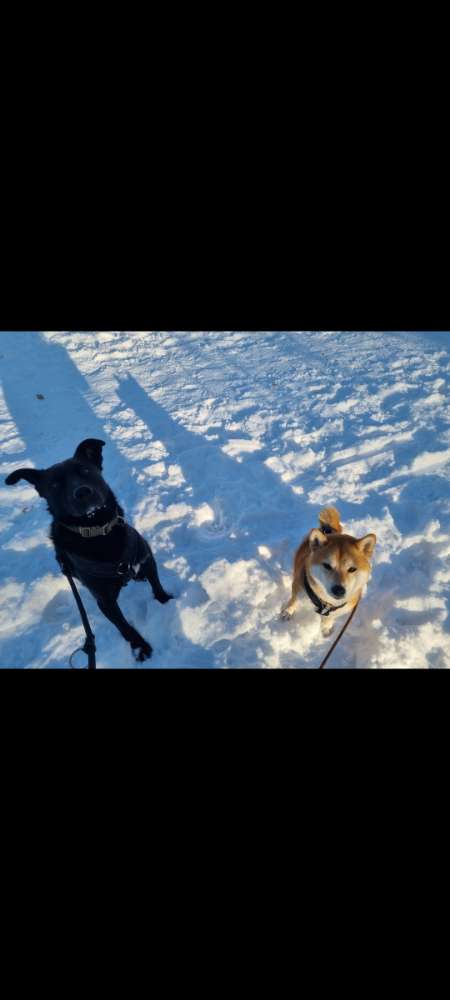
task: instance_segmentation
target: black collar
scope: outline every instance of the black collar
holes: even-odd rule
[[[70,531],[80,535],[84,538],[92,538],[100,536],[107,536],[117,524],[125,524],[124,518],[120,515],[118,510],[116,510],[116,516],[109,522],[100,526],[73,526],[67,525],[62,522],[58,522],[61,526]]]
[[[324,603],[312,589],[308,581],[306,570],[304,572],[304,583],[305,589],[310,599],[315,606],[318,614],[324,617],[337,610],[345,606],[346,602],[338,606],[331,605],[327,603]]]

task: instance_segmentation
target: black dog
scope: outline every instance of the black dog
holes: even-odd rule
[[[160,583],[156,563],[149,545],[135,529],[125,523],[123,510],[101,475],[103,441],[88,438],[79,444],[72,458],[43,470],[21,468],[10,474],[5,481],[10,486],[22,479],[28,480],[47,502],[49,511],[53,518],[50,535],[55,547],[57,559],[64,573],[68,571],[85,585],[96,599],[100,609],[130,644],[138,660],[143,661],[151,656],[152,648],[124,617],[117,603],[119,592],[131,579],[149,581],[157,601],[164,603],[171,599]]]

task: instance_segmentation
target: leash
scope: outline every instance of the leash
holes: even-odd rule
[[[318,669],[322,669],[325,665],[351,621],[356,611],[360,601],[360,598],[355,605],[351,613],[336,639],[325,657],[322,661]]]
[[[77,652],[81,651],[86,653],[88,657],[88,669],[96,670],[96,656],[95,637],[92,632],[86,612],[71,574],[64,565],[63,571],[69,582],[76,602],[79,610],[82,622],[86,635],[84,646],[77,649],[70,655],[69,662],[72,669],[73,668],[72,659]]]

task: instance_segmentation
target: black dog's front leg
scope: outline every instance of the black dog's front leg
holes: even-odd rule
[[[152,648],[148,642],[140,635],[134,627],[127,622],[118,605],[116,597],[112,595],[104,595],[96,598],[98,605],[103,614],[115,625],[122,635],[130,644],[133,650],[138,650],[137,660],[143,661],[151,656]]]
[[[173,595],[166,593],[161,584],[158,573],[156,562],[152,553],[150,550],[150,554],[145,563],[145,576],[152,588],[155,599],[163,604],[172,599]]]

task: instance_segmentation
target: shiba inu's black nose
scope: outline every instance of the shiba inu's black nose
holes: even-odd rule
[[[74,495],[75,499],[85,499],[91,495],[92,495],[93,491],[91,487],[87,485],[84,485],[79,487],[74,490]]]
[[[336,585],[331,588],[333,593],[336,597],[340,597],[344,596],[346,591],[344,587],[340,585]]]

